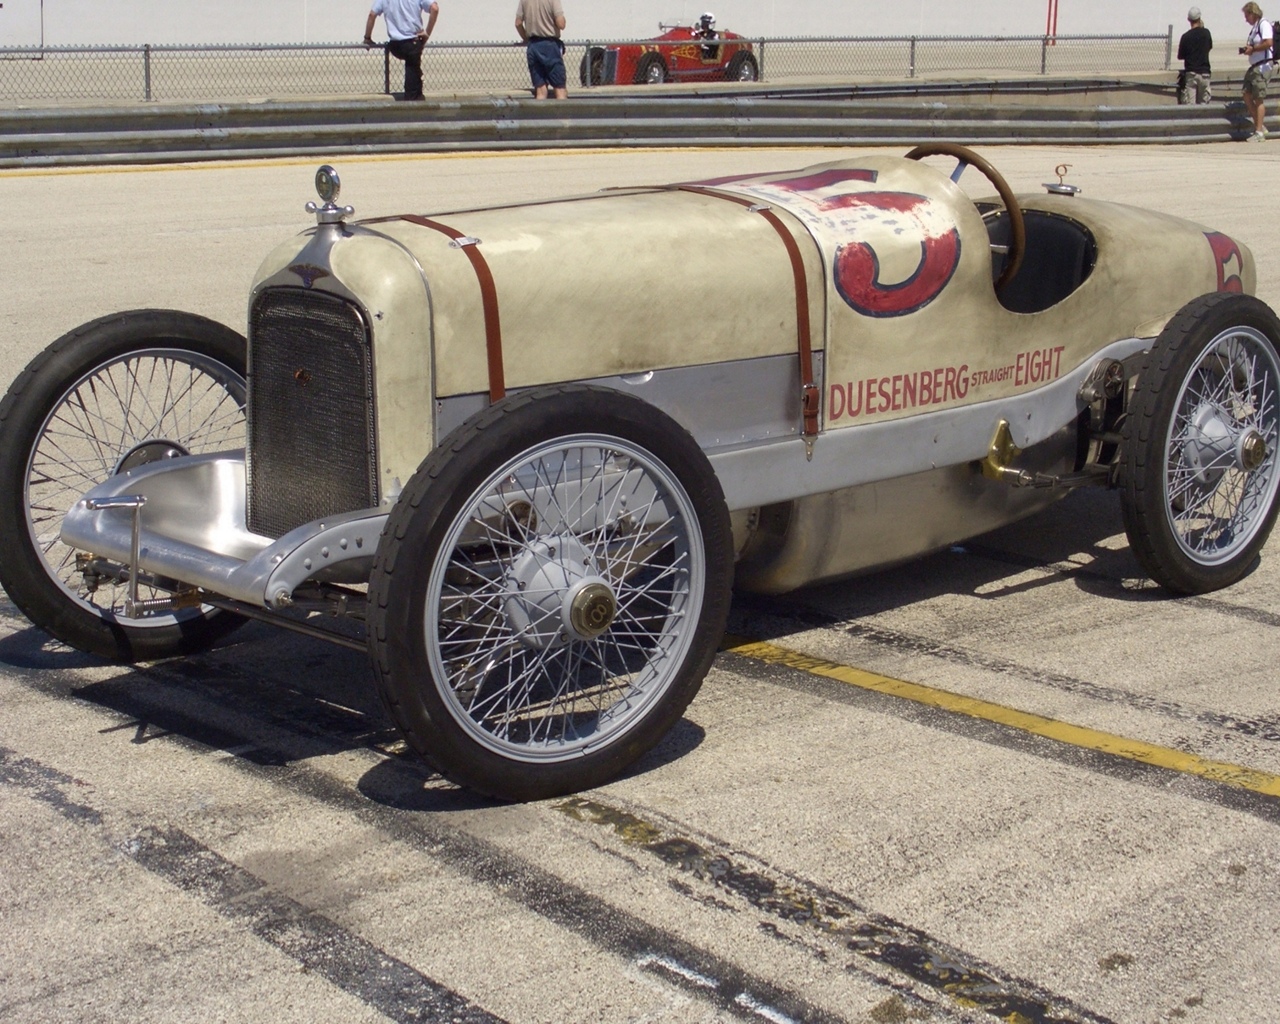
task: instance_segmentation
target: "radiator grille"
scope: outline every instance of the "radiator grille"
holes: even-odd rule
[[[356,305],[324,292],[282,288],[265,290],[256,298],[249,319],[248,438],[247,457],[247,525],[252,532],[275,538],[306,522],[377,505],[372,353],[366,320]]]

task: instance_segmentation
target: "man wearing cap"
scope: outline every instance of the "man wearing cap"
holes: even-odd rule
[[[560,35],[567,24],[560,0],[519,0],[514,26],[526,46],[526,56],[535,98],[542,99],[547,97],[549,88],[554,90],[555,99],[565,99],[567,95],[567,80],[563,57],[564,50]]]
[[[1209,54],[1213,46],[1211,32],[1203,25],[1200,8],[1192,6],[1186,15],[1191,27],[1180,38],[1177,54],[1178,59],[1183,61],[1183,70],[1179,76],[1178,103],[1184,105],[1192,103],[1201,104],[1211,101],[1210,67]]]
[[[1246,45],[1240,48],[1240,53],[1248,56],[1250,63],[1244,78],[1243,97],[1247,111],[1252,120],[1254,129],[1247,142],[1264,142],[1268,134],[1265,125],[1265,102],[1269,80],[1273,67],[1273,32],[1271,23],[1262,17],[1262,11],[1257,3],[1251,0],[1241,9],[1250,27]]]
[[[373,46],[372,34],[376,19],[381,14],[384,18],[389,40],[386,50],[405,63],[405,88],[403,97],[407,100],[423,100],[422,55],[425,45],[433,30],[438,16],[438,4],[433,0],[374,0],[368,17],[363,41],[366,47]],[[428,13],[428,24],[423,29],[421,17],[423,11]]]

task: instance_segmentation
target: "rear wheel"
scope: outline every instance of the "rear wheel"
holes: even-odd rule
[[[237,332],[203,317],[174,311],[142,310],[113,315],[85,324],[54,342],[19,375],[0,405],[0,535],[6,539],[0,554],[0,583],[14,603],[37,625],[73,647],[114,660],[137,660],[192,652],[206,647],[244,621],[240,617],[206,607],[137,619],[124,619],[125,580],[81,571],[76,554],[58,538],[62,518],[83,493],[117,473],[163,458],[240,448],[245,444],[245,340]],[[143,586],[139,595],[145,599],[165,595]]]
[[[718,648],[728,610],[733,559],[728,513],[714,472],[693,439],[676,423],[638,399],[605,389],[565,386],[540,389],[499,403],[450,436],[421,466],[397,502],[382,536],[370,585],[369,645],[380,692],[409,743],[439,771],[460,783],[501,799],[531,800],[584,789],[607,782],[658,742],[691,702]]]
[[[757,81],[759,76],[757,62],[752,54],[744,51],[738,51],[731,59],[725,71],[725,78],[730,81],[749,82]]]
[[[666,64],[659,53],[649,53],[644,56],[639,63],[634,78],[634,84],[662,84],[667,80],[668,74]]]
[[[1231,585],[1248,571],[1271,532],[1278,510],[1280,423],[1280,322],[1266,304],[1250,296],[1219,293],[1195,299],[1170,321],[1151,349],[1140,372],[1122,435],[1122,510],[1132,550],[1145,571],[1162,586],[1178,593],[1203,593]]]

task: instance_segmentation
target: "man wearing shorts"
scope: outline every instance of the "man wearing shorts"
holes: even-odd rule
[[[1240,53],[1249,56],[1250,64],[1244,79],[1243,96],[1246,108],[1253,122],[1253,132],[1246,141],[1251,142],[1264,142],[1268,134],[1265,125],[1265,102],[1268,84],[1273,66],[1272,56],[1273,32],[1271,23],[1262,17],[1262,12],[1258,4],[1250,0],[1242,9],[1244,16],[1250,27],[1246,45],[1240,49]]]
[[[556,99],[565,99],[567,95],[567,82],[560,33],[564,30],[566,23],[560,0],[519,0],[514,26],[526,45],[527,62],[536,99],[546,99],[550,87]]]

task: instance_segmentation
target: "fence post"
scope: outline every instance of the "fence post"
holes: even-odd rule
[[[757,65],[758,79],[763,81],[765,77],[764,69],[765,63],[765,46],[766,40],[762,38],[758,40],[759,54]]]
[[[384,57],[384,94],[391,95],[390,60],[390,53],[388,48],[384,45],[383,49]]]
[[[1042,39],[1042,45],[1040,75],[1047,75],[1047,56],[1049,41],[1049,36],[1045,35]]]
[[[1168,26],[1168,32],[1166,40],[1165,70],[1169,70],[1171,66],[1173,51],[1173,31],[1174,27],[1172,24]]]
[[[145,44],[143,49],[144,63],[144,100],[148,101],[152,100],[151,50],[151,44]]]
[[[914,78],[916,74],[916,66],[917,38],[913,35],[910,39],[909,64],[909,77]]]

